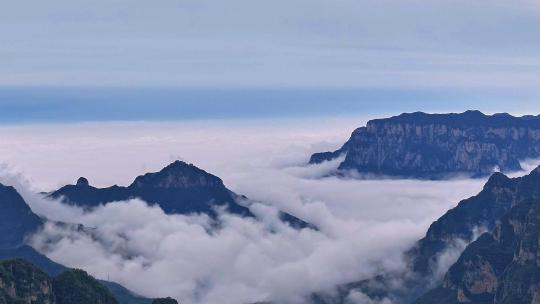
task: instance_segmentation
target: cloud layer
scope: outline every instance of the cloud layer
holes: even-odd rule
[[[246,303],[264,300],[273,300],[283,303],[297,303],[312,291],[330,290],[338,284],[369,277],[382,269],[397,270],[403,268],[400,254],[424,233],[431,222],[462,199],[478,192],[483,184],[483,180],[422,181],[400,180],[378,180],[366,181],[321,177],[338,163],[309,167],[303,165],[311,152],[335,148],[347,138],[349,131],[363,122],[326,121],[276,124],[270,122],[127,123],[3,127],[6,138],[0,146],[0,156],[9,163],[9,171],[19,171],[29,178],[31,186],[17,178],[5,176],[0,181],[17,185],[35,212],[56,220],[83,224],[89,229],[82,231],[76,227],[50,224],[33,239],[34,246],[58,262],[74,267],[81,267],[100,278],[111,278],[146,296],[173,296],[187,303]],[[160,209],[135,200],[110,204],[88,213],[35,195],[36,189],[49,190],[60,184],[74,181],[78,175],[85,175],[96,185],[127,184],[137,174],[157,170],[174,158],[185,159],[222,178],[231,189],[263,203],[252,206],[255,213],[267,215],[262,222],[239,218],[222,212],[223,229],[210,232],[208,220],[205,216],[167,216]],[[276,208],[290,212],[317,225],[321,231],[292,229],[273,220]]]

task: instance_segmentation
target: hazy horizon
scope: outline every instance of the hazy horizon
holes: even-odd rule
[[[433,89],[429,90],[353,89],[269,89],[153,88],[54,87],[0,87],[0,124],[39,123],[58,123],[104,121],[167,121],[281,119],[301,120],[306,118],[359,117],[382,118],[406,112],[414,112],[418,111],[444,113],[451,112],[463,112],[467,110],[480,110],[487,114],[506,112],[516,115],[532,114],[536,115],[540,114],[540,104],[530,91],[520,92],[498,91],[491,92],[468,90],[460,90],[450,91]]]

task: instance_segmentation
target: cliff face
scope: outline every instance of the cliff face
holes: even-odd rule
[[[493,232],[482,235],[479,239],[468,246],[459,259],[449,270],[441,286],[421,298],[417,303],[471,303],[502,303],[507,304],[530,303],[540,303],[540,201],[535,200],[526,202],[515,207],[505,216],[501,220]],[[441,302],[439,298],[447,299]]]
[[[497,168],[503,172],[519,170],[521,160],[540,157],[540,117],[527,116],[521,117],[514,117],[508,114],[485,115],[477,111],[470,111],[460,114],[434,114],[418,113],[404,114],[390,118],[369,121],[366,127],[361,127],[354,131],[350,139],[337,151],[313,154],[309,163],[319,163],[346,154],[345,160],[339,165],[339,171],[352,170],[367,174],[434,179],[440,179],[455,174],[466,174],[476,177],[489,175]]]
[[[540,166],[524,177],[510,178],[501,173],[496,173],[492,175],[480,193],[462,201],[454,208],[450,210],[431,225],[426,234],[406,255],[409,266],[406,273],[384,273],[372,279],[341,286],[338,295],[326,299],[316,294],[316,303],[347,303],[347,296],[353,291],[358,291],[369,296],[373,300],[393,299],[396,303],[437,304],[462,303],[483,303],[487,304],[500,303],[540,303],[540,302],[494,302],[499,293],[513,294],[517,284],[529,284],[531,275],[522,268],[508,267],[516,249],[528,247],[522,246],[516,247],[517,240],[509,232],[510,228],[522,231],[540,225],[540,216],[537,223],[533,225],[534,215],[520,218],[516,215],[525,214],[529,208],[531,200],[540,200]],[[484,234],[465,249],[460,258],[444,278],[444,284],[435,271],[445,271],[445,269],[437,269],[438,259],[450,248],[456,244],[456,240],[462,240],[463,245],[474,238],[475,231],[481,230],[488,231],[499,231],[492,235]],[[519,255],[540,261],[540,253],[535,251],[540,241],[532,232],[527,238],[526,244],[534,249],[524,251]],[[434,283],[442,285],[423,296]],[[499,224],[506,215],[506,222],[515,226]],[[511,286],[504,289],[499,289],[502,283]],[[540,201],[535,206],[540,212]],[[456,247],[456,254],[460,254],[460,249]],[[401,282],[397,288],[393,282]],[[504,276],[512,274],[510,279]],[[500,295],[501,299],[509,296]],[[509,217],[511,213],[517,216]],[[538,274],[540,280],[540,268]]]
[[[475,228],[491,231],[495,226],[498,220],[508,212],[513,207],[524,201],[532,199],[540,199],[540,168],[536,168],[528,175],[517,178],[509,178],[501,173],[496,173],[492,175],[481,192],[477,195],[462,201],[454,208],[450,210],[430,226],[425,237],[418,242],[417,246],[408,253],[414,271],[423,274],[429,273],[438,255],[455,240],[459,239],[467,241],[472,239]]]

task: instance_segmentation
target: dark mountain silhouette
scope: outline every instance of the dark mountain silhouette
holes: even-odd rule
[[[154,304],[178,304],[178,301],[174,300],[176,299],[168,298],[159,298],[161,299],[156,299],[151,303]]]
[[[236,195],[225,187],[221,179],[194,166],[177,160],[156,173],[150,173],[137,177],[133,183],[127,187],[114,186],[106,188],[97,188],[90,185],[87,179],[80,177],[75,185],[67,185],[50,194],[50,197],[57,198],[63,197],[67,203],[88,207],[93,207],[110,202],[125,200],[132,198],[139,198],[151,204],[157,204],[168,214],[205,213],[216,217],[214,206],[225,206],[230,212],[244,216],[253,216],[248,208],[236,203]]]
[[[62,198],[66,203],[89,208],[116,201],[120,201],[135,198],[139,198],[149,203],[158,205],[168,214],[179,214],[202,213],[207,214],[213,218],[217,218],[216,207],[224,207],[231,213],[247,217],[255,217],[248,208],[238,203],[239,200],[247,201],[246,197],[238,195],[226,188],[221,179],[193,165],[180,161],[175,161],[158,172],[145,174],[137,177],[132,184],[126,187],[116,186],[105,188],[98,188],[91,186],[86,178],[80,178],[75,185],[67,185],[49,194],[51,198]],[[302,220],[281,211],[280,219],[296,228],[312,227]]]
[[[540,116],[531,116],[515,117],[505,113],[488,116],[478,111],[469,111],[459,114],[428,114],[420,112],[402,114],[393,118],[370,120],[365,127],[361,127],[355,130],[348,141],[338,151],[318,153],[311,156],[310,163],[315,164],[334,159],[345,154],[345,159],[339,166],[340,173],[351,170],[364,174],[432,179],[443,179],[453,175],[464,174],[475,177],[488,176],[497,168],[504,172],[521,170],[520,161],[529,158],[540,158]]]
[[[7,249],[17,247],[24,244],[25,237],[35,232],[42,224],[42,219],[38,216],[34,214],[19,194],[14,188],[0,184],[0,249]]]

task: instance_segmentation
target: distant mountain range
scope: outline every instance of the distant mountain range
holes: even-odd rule
[[[459,114],[428,114],[420,112],[402,114],[391,118],[371,120],[366,126],[356,129],[346,143],[336,151],[312,154],[309,164],[316,164],[335,159],[345,154],[345,158],[339,165],[339,172],[343,173],[350,172],[371,175],[429,179],[442,179],[463,174],[474,177],[488,176],[495,171],[509,172],[521,170],[520,161],[530,158],[540,158],[540,116],[531,116],[515,117],[505,113],[488,116],[478,111],[469,111]]]

